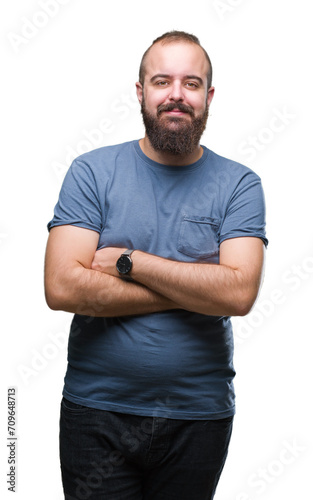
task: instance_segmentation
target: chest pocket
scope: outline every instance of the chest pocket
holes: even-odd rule
[[[217,255],[219,251],[219,227],[220,223],[219,220],[210,217],[198,216],[192,216],[184,215],[180,228],[178,244],[178,248],[179,252],[192,257],[205,259]]]

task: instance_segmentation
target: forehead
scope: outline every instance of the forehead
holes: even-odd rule
[[[194,43],[184,42],[172,42],[164,44],[159,42],[151,47],[146,57],[145,66],[145,72],[146,78],[150,79],[156,74],[166,74],[176,76],[196,75],[205,80],[207,74],[209,69],[209,64],[201,47]]]

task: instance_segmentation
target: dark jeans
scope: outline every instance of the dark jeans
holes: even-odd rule
[[[60,435],[60,450],[62,477],[65,499],[70,500],[213,500],[216,487],[225,462],[232,429],[232,417],[219,420],[178,420],[155,417],[144,417],[111,412],[84,407],[63,399],[61,406]]]

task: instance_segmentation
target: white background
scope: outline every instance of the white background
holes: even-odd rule
[[[229,455],[216,495],[216,500],[308,500],[313,496],[312,476],[312,326],[311,322],[313,267],[311,180],[312,48],[310,5],[309,0],[225,0],[148,2],[142,0],[109,2],[98,0],[26,0],[6,3],[1,16],[1,179],[0,190],[1,327],[2,345],[1,355],[0,498],[62,500],[58,453],[58,430],[59,406],[66,363],[66,343],[71,314],[49,311],[44,299],[43,266],[47,235],[46,224],[51,218],[64,174],[74,156],[99,146],[118,143],[144,136],[141,118],[134,92],[141,55],[155,38],[171,28],[195,33],[212,58],[216,91],[202,143],[217,153],[248,165],[261,176],[266,196],[269,245],[265,280],[258,304],[248,317],[235,320],[237,413]],[[18,387],[18,486],[16,495],[7,491],[7,388]]]

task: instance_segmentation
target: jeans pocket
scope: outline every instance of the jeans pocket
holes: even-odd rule
[[[184,215],[180,227],[178,246],[178,251],[188,256],[200,259],[206,259],[218,255],[219,251],[219,231],[220,221],[217,219],[205,216],[200,216],[198,215],[194,216]]]

